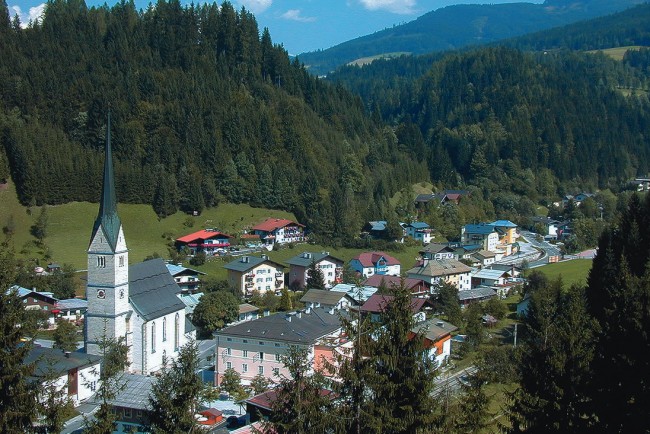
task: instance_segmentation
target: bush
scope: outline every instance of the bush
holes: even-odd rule
[[[205,252],[200,252],[193,256],[189,261],[191,265],[196,266],[200,266],[205,264],[206,260],[206,256]]]

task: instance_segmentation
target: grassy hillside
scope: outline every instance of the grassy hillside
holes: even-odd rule
[[[120,204],[118,208],[130,252],[130,262],[134,263],[157,251],[163,257],[167,255],[167,243],[169,238],[175,238],[208,227],[215,227],[227,233],[236,234],[244,228],[258,223],[267,217],[294,218],[292,214],[285,212],[251,207],[247,205],[222,204],[215,208],[205,210],[200,216],[193,217],[179,212],[164,219],[158,219],[151,206],[143,205]],[[67,204],[47,207],[49,218],[48,229],[45,244],[49,249],[52,261],[71,264],[80,269],[86,269],[86,251],[90,237],[93,223],[98,211],[98,204],[83,202],[75,202]],[[17,200],[14,186],[10,183],[5,190],[0,191],[0,225],[5,226],[12,215],[15,227],[15,233],[12,238],[15,249],[25,257],[35,257],[43,253],[34,246],[35,238],[30,235],[30,229],[40,212],[40,207],[27,208],[20,205]]]
[[[592,265],[592,260],[580,259],[551,264],[541,267],[535,268],[536,271],[539,271],[546,275],[549,279],[553,280],[562,275],[562,280],[565,287],[568,287],[573,284],[585,285],[587,277]]]
[[[622,61],[624,56],[627,51],[632,50],[639,50],[643,46],[634,45],[636,46],[630,46],[618,47],[600,50],[592,50],[589,52],[599,52],[599,51],[615,60]]]

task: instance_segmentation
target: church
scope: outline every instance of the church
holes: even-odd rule
[[[124,339],[128,347],[129,372],[147,375],[158,370],[163,366],[163,358],[174,359],[183,345],[191,338],[191,323],[186,320],[184,303],[175,295],[181,291],[161,259],[155,259],[129,266],[127,245],[117,208],[111,146],[110,117],[109,113],[102,190],[99,212],[94,224],[88,250],[88,277],[86,291],[88,306],[86,315],[84,336],[86,353],[102,356],[101,342],[105,339]]]

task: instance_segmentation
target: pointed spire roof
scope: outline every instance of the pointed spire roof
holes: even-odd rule
[[[111,145],[111,134],[110,111],[108,115],[107,137],[105,151],[104,173],[103,178],[102,195],[100,201],[100,206],[98,215],[94,225],[91,240],[95,237],[98,230],[101,227],[107,240],[113,251],[115,251],[117,243],[121,222],[117,213],[117,203],[115,191],[115,187]]]

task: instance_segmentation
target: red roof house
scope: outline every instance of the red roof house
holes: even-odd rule
[[[362,314],[370,314],[373,322],[379,322],[381,318],[381,314],[385,311],[387,305],[393,301],[394,297],[395,296],[382,294],[373,294],[360,308]],[[424,312],[424,308],[430,305],[430,304],[427,298],[417,298],[413,297],[411,300],[411,310],[414,316],[417,316],[416,320],[419,321],[424,320],[426,316]]]
[[[350,267],[365,277],[369,277],[376,274],[385,275],[390,275],[399,276],[401,271],[401,264],[398,260],[384,252],[363,252],[350,261]]]
[[[405,289],[409,291],[413,295],[420,295],[429,292],[429,288],[423,280],[411,278],[402,278],[399,276],[395,276],[375,274],[363,282],[363,285],[378,288],[383,285],[388,291],[390,291],[401,288],[402,282],[403,281]]]
[[[176,239],[176,246],[178,250],[180,250],[185,247],[189,249],[191,255],[196,255],[195,254],[203,251],[207,254],[216,254],[218,249],[222,249],[230,246],[230,239],[234,237],[213,229],[205,229]]]
[[[305,226],[287,219],[269,218],[267,220],[251,228],[252,233],[259,236],[262,241],[266,244],[272,245],[276,242],[280,244],[305,241]]]

